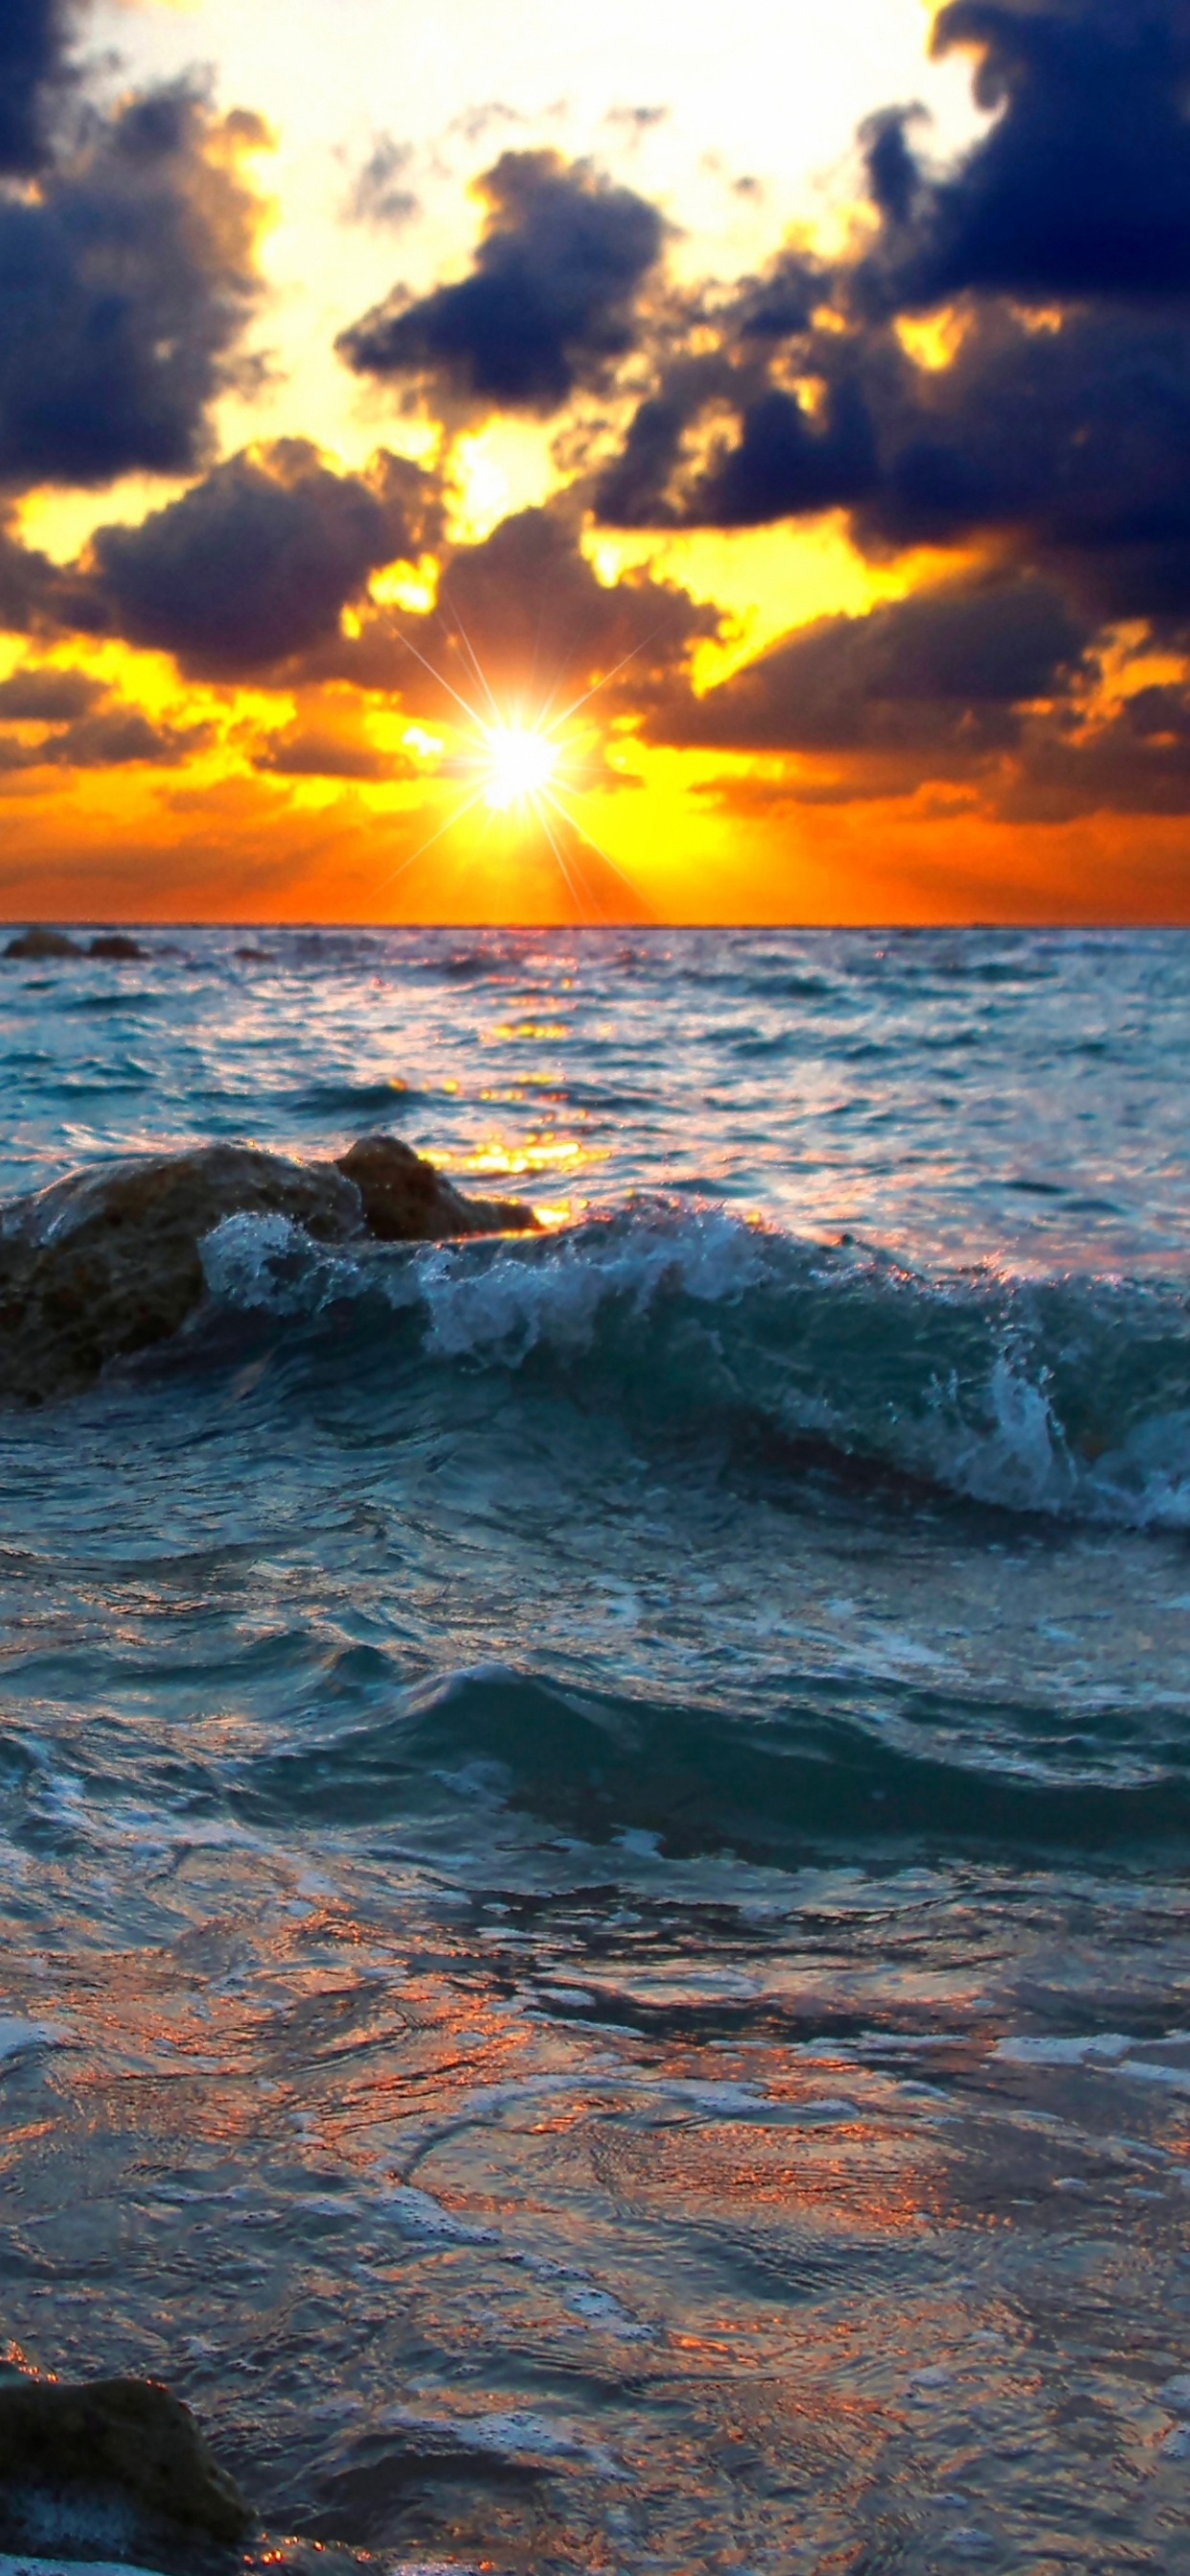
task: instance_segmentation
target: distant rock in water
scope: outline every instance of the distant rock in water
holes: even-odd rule
[[[45,961],[57,958],[80,957],[84,953],[77,943],[61,931],[40,926],[32,926],[24,932],[15,936],[7,943],[3,953],[9,958],[33,961]]]
[[[134,2378],[111,2378],[73,2384],[19,2376],[0,2383],[0,2537],[11,2545],[25,2531],[36,2537],[47,2503],[60,2515],[91,2504],[123,2506],[131,2521],[232,2546],[244,2542],[255,2519],[234,2480],[216,2461],[188,2407],[162,2384]]]
[[[385,1133],[359,1139],[337,1162],[337,1169],[351,1179],[359,1190],[368,1231],[379,1240],[438,1240],[490,1232],[536,1230],[538,1221],[523,1202],[467,1198],[405,1142]]]
[[[220,1144],[81,1171],[0,1209],[0,1394],[10,1401],[36,1403],[89,1386],[107,1361],[132,1355],[175,1334],[204,1295],[201,1241],[231,1215],[281,1215],[321,1242],[428,1240],[535,1227],[532,1211],[519,1203],[468,1200],[399,1139],[376,1137],[362,1140],[339,1161],[306,1164],[244,1145]]]
[[[115,932],[98,934],[90,940],[87,953],[90,957],[118,961],[143,959],[148,953],[130,934]]]

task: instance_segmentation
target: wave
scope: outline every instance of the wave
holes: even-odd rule
[[[476,1806],[521,1810],[585,1844],[651,1837],[670,1858],[729,1848],[746,1857],[787,1862],[793,1852],[819,1842],[956,1839],[984,1846],[1118,1850],[1155,1842],[1190,1842],[1190,1785],[1184,1775],[1154,1766],[1131,1776],[1087,1769],[1072,1747],[1066,1769],[1026,1775],[984,1753],[965,1762],[896,1742],[876,1724],[859,1721],[842,1684],[791,1681],[781,1703],[750,1721],[711,1706],[693,1707],[575,1690],[506,1668],[490,1666],[454,1672],[385,1698],[381,1711],[327,1738],[261,1754],[240,1769],[230,1791],[231,1810],[248,1827],[288,1830],[308,1822],[330,1831],[402,1821],[459,1804],[473,1817]],[[929,1694],[892,1691],[924,1724],[929,1721]]]
[[[1138,1528],[1190,1528],[1190,1305],[1180,1284],[1073,1276],[1036,1280],[975,1271],[927,1279],[871,1246],[798,1242],[729,1214],[648,1201],[550,1237],[404,1247],[319,1245],[281,1216],[232,1215],[206,1238],[202,1254],[211,1312],[289,1319],[339,1343],[345,1326],[392,1342],[392,1363],[413,1352],[422,1368],[504,1371],[573,1398],[587,1411],[615,1411],[658,1438],[725,1438],[772,1476],[821,1476],[848,1490],[869,1483],[1008,1512]]]

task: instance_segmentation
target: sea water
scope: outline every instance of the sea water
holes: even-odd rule
[[[0,966],[5,1196],[107,1156],[234,1136],[316,1157],[382,1127],[425,1150],[464,1188],[532,1199],[540,1236],[328,1251],[274,1219],[232,1218],[205,1242],[206,1300],[180,1336],[67,1403],[0,1413],[3,2324],[15,2358],[62,2375],[131,2370],[165,2378],[192,2403],[284,2552],[294,2535],[401,2560],[525,2573],[1190,2570],[1190,936],[1174,934],[145,931],[143,962]]]

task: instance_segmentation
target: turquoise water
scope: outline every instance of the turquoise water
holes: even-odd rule
[[[207,1302],[181,1336],[64,1406],[0,1414],[3,2263],[7,2333],[41,2368],[150,2370],[194,2402],[282,2542],[300,2533],[402,2561],[549,2571],[1190,2569],[1190,1729],[1190,939],[1182,935],[144,932],[144,963],[0,967],[7,1195],[99,1157],[228,1135],[320,1155],[387,1125],[476,1188],[529,1195],[547,1220],[542,1238],[330,1253],[273,1220],[231,1219],[206,1242]]]

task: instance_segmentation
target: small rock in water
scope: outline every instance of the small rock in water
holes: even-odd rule
[[[321,1241],[340,1242],[362,1232],[358,1195],[331,1164],[305,1165],[252,1148],[226,1144],[77,1173],[0,1212],[0,1390],[12,1399],[37,1402],[90,1384],[106,1361],[142,1350],[175,1333],[204,1293],[200,1242],[225,1216],[280,1213]]]
[[[532,1211],[522,1203],[468,1199],[399,1139],[379,1136],[359,1141],[339,1162],[303,1163],[247,1145],[218,1144],[76,1172],[28,1198],[0,1207],[0,1398],[33,1404],[84,1388],[109,1360],[131,1356],[177,1333],[204,1293],[201,1241],[230,1215],[280,1215],[321,1242],[428,1240],[537,1228]]]
[[[48,2497],[70,2503],[94,2496],[98,2503],[117,2501],[165,2526],[201,2534],[220,2544],[235,2545],[247,2536],[255,2518],[235,2482],[214,2458],[190,2410],[162,2384],[130,2377],[73,2383],[7,2377],[0,2386],[0,2517],[21,2516],[22,2501]]]
[[[6,945],[4,955],[9,958],[40,961],[56,958],[77,957],[83,954],[81,948],[63,932],[41,926],[32,926],[24,932],[13,937]]]
[[[130,934],[113,932],[98,934],[90,940],[87,953],[93,958],[115,960],[134,960],[143,958],[148,954]]]
[[[481,1233],[538,1230],[538,1220],[524,1202],[467,1198],[402,1140],[384,1133],[359,1139],[336,1165],[359,1189],[368,1230],[379,1240],[440,1240]]]

